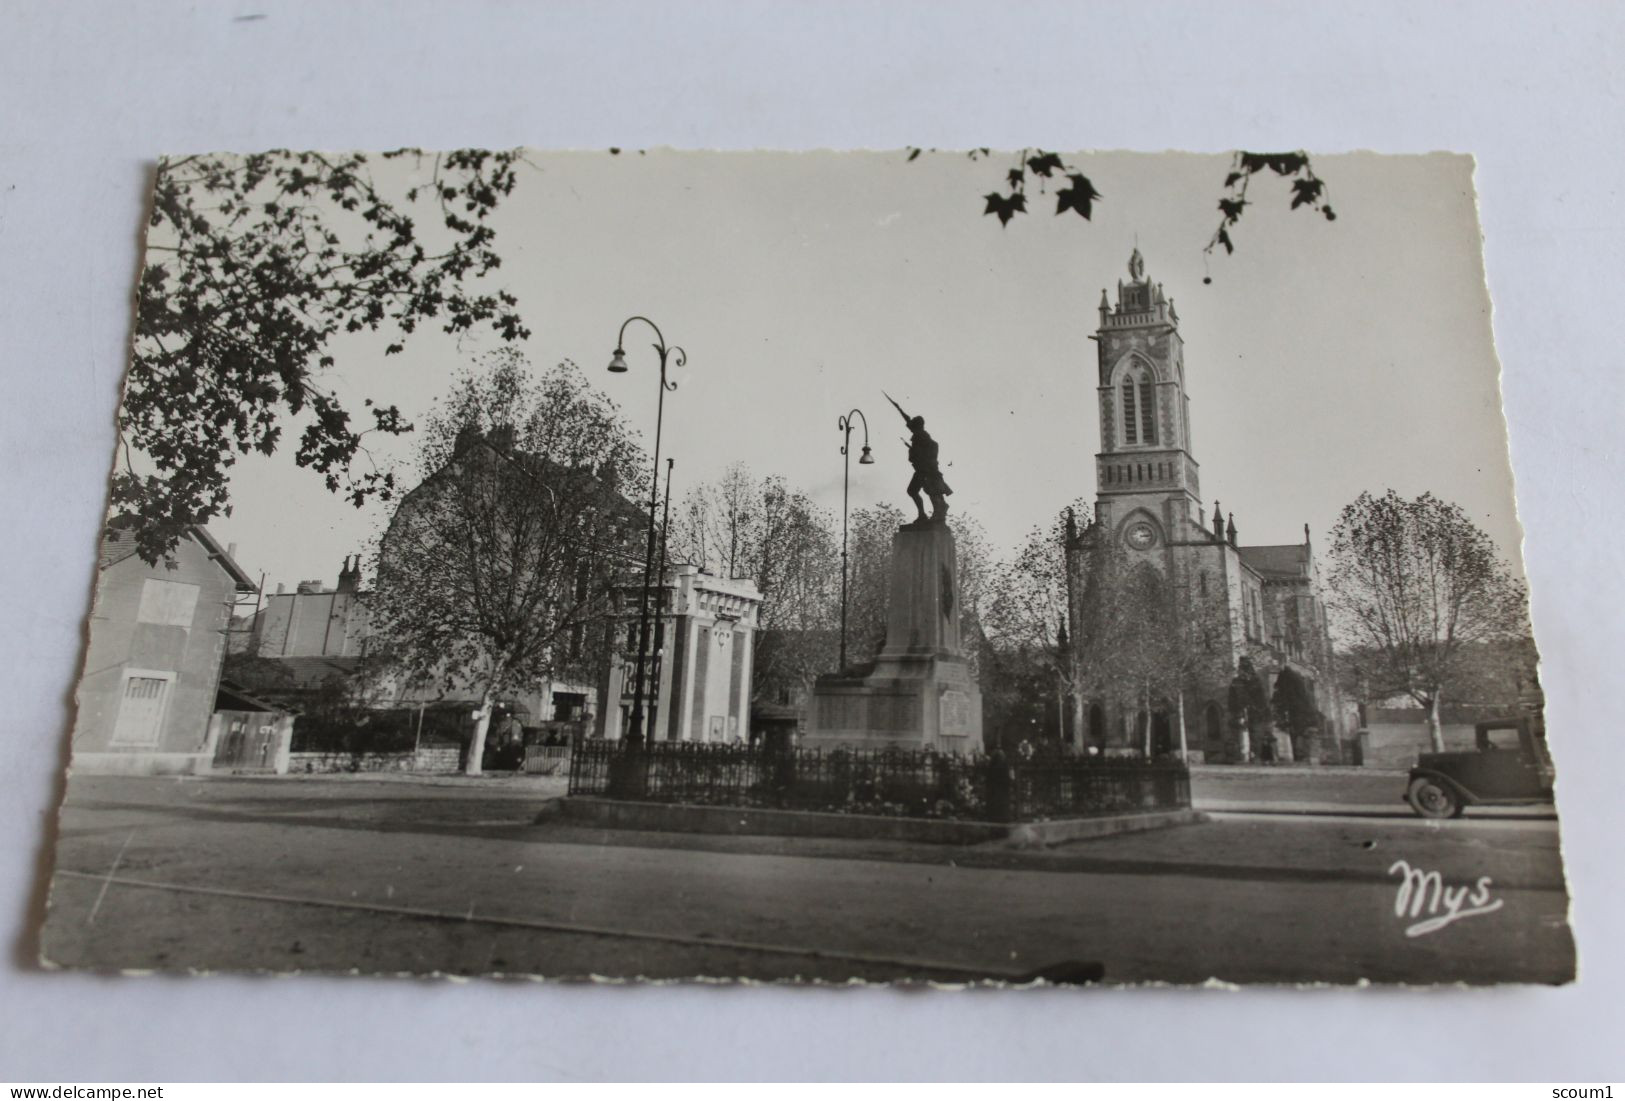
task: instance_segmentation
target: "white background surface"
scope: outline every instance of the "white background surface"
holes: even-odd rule
[[[241,0],[227,4],[9,4],[0,8],[0,548],[0,695],[0,892],[10,953],[0,980],[0,1080],[89,1080],[678,1077],[1481,1078],[1582,1082],[1619,1075],[1624,754],[1619,720],[1621,389],[1617,327],[1622,265],[1622,8],[1601,4],[967,4],[306,4]],[[150,159],[164,151],[425,146],[878,148],[1034,144],[1060,148],[1474,151],[1488,265],[1560,795],[1583,980],[1572,989],[897,993],[888,991],[587,987],[342,979],[118,978],[42,973],[29,964],[38,895],[93,567]]]

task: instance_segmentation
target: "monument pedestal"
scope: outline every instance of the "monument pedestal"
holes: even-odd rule
[[[891,569],[891,591],[886,641],[872,671],[860,676],[833,674],[816,678],[804,747],[876,749],[892,747],[966,753],[982,750],[982,700],[960,641],[960,608],[955,542],[945,523],[908,524],[894,535]]]

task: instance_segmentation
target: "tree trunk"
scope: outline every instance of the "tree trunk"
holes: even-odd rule
[[[1445,752],[1440,715],[1440,694],[1436,689],[1430,696],[1428,712],[1429,737],[1433,752],[1440,753]]]
[[[1177,694],[1177,716],[1179,736],[1179,749],[1181,761],[1188,762],[1188,748],[1185,715],[1185,709],[1183,689],[1181,688]]]
[[[1142,687],[1142,694],[1140,700],[1140,710],[1139,719],[1142,729],[1142,742],[1144,759],[1148,760],[1152,757],[1151,737],[1152,725],[1150,708],[1149,683],[1145,682]]]
[[[1064,689],[1057,689],[1057,698],[1058,740],[1059,744],[1069,744],[1066,731],[1065,718],[1065,696]]]
[[[1087,751],[1089,739],[1086,714],[1086,702],[1081,692],[1073,694],[1073,711],[1074,731],[1080,748]]]
[[[475,726],[465,767],[465,775],[477,776],[482,774],[482,761],[490,723],[492,708],[492,692],[488,687],[483,694],[478,712],[476,713]]]

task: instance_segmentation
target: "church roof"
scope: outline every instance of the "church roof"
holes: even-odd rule
[[[1309,557],[1309,549],[1307,545],[1301,543],[1286,545],[1238,546],[1238,553],[1245,564],[1263,577],[1301,577],[1306,573]]]

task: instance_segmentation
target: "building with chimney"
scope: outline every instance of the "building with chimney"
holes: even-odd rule
[[[385,636],[379,594],[364,585],[361,554],[345,557],[334,586],[319,580],[300,580],[290,593],[281,583],[252,618],[233,633],[233,651],[262,660],[254,672],[270,683],[254,686],[297,704],[342,688],[357,705],[377,710],[439,710],[460,715],[468,726],[481,698],[480,686],[435,675],[410,677],[390,659],[390,640]],[[459,475],[472,471],[476,480],[516,469],[538,487],[573,477],[603,482],[602,492],[583,494],[615,524],[617,545],[606,550],[608,558],[630,558],[641,546],[642,509],[618,494],[608,473],[568,470],[517,449],[514,428],[499,424],[484,432],[469,426],[460,431],[448,462],[400,498],[379,547],[380,558],[387,560],[400,533],[441,522],[435,511],[438,497]],[[587,631],[584,624],[562,643],[560,674],[505,688],[494,703],[504,722],[534,730],[585,732],[592,718],[595,685],[581,655]]]
[[[1081,593],[1089,571],[1104,562],[1119,570],[1147,563],[1157,570],[1184,611],[1182,629],[1196,625],[1205,658],[1180,700],[1126,701],[1097,695],[1082,702],[1087,743],[1108,752],[1150,748],[1154,755],[1178,750],[1181,713],[1189,752],[1211,759],[1232,759],[1274,750],[1277,758],[1292,755],[1291,744],[1232,706],[1231,682],[1248,668],[1271,694],[1284,676],[1302,681],[1325,719],[1317,736],[1298,740],[1299,755],[1331,758],[1347,723],[1336,682],[1321,583],[1306,524],[1301,541],[1273,544],[1242,544],[1236,519],[1214,500],[1209,514],[1202,494],[1186,382],[1185,346],[1173,300],[1148,275],[1137,247],[1113,303],[1102,290],[1097,331],[1097,400],[1101,448],[1095,458],[1096,500],[1093,522],[1068,534],[1073,619],[1071,635],[1083,647],[1090,627],[1081,621]]]
[[[345,557],[335,586],[330,588],[321,580],[301,580],[290,594],[280,583],[275,593],[269,594],[247,630],[233,638],[233,651],[246,650],[267,658],[310,657],[364,657],[368,641],[368,623],[366,605],[360,590],[361,555]]]

